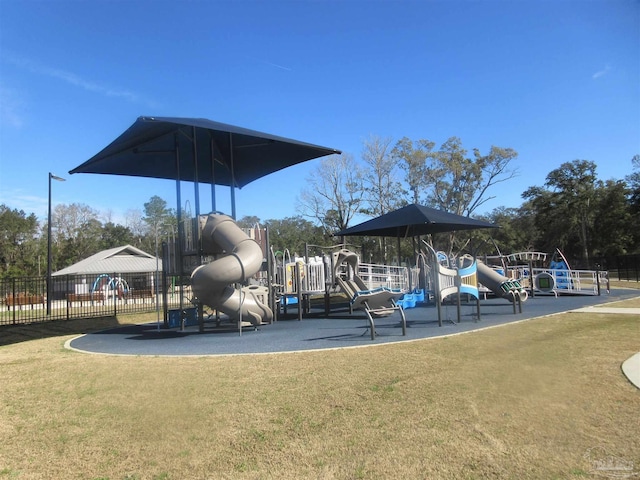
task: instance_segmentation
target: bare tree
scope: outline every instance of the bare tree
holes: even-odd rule
[[[362,171],[350,154],[344,153],[340,155],[332,155],[321,160],[319,165],[306,180],[308,187],[302,190],[297,200],[297,209],[301,215],[318,221],[328,234],[347,228],[354,215],[359,212],[362,201]]]
[[[372,135],[364,141],[362,154],[362,158],[366,165],[364,176],[364,196],[366,207],[364,212],[371,216],[378,216],[389,212],[402,205],[405,192],[398,178],[397,171],[397,163],[392,154],[392,139],[388,137],[384,138]]]
[[[518,154],[514,149],[492,146],[488,154],[483,156],[477,149],[474,149],[475,162],[480,166],[482,173],[482,179],[470,204],[466,209],[467,216],[469,215],[486,202],[497,197],[495,195],[489,196],[486,195],[489,189],[495,185],[510,180],[518,175],[518,170],[514,168],[510,168],[511,161],[517,158]]]
[[[84,229],[92,222],[99,222],[99,212],[86,204],[73,203],[69,205],[61,204],[55,206],[52,221],[53,232],[52,239],[54,241],[74,239],[82,235]]]
[[[100,214],[100,220],[101,220],[103,224],[110,224],[108,223],[115,224],[114,219],[115,215],[113,209],[109,208],[105,210],[103,210]]]
[[[125,226],[131,231],[134,236],[139,237],[143,236],[147,230],[147,226],[143,219],[143,215],[142,210],[138,209],[128,209],[125,213]]]
[[[398,168],[396,159],[392,155],[392,139],[388,137],[382,137],[371,135],[363,142],[362,158],[365,164],[364,187],[364,196],[366,208],[362,212],[372,216],[379,216],[396,209],[404,204],[404,198],[406,193],[398,179]],[[379,250],[381,256],[386,259],[388,254],[388,248],[384,237],[378,237],[377,242]],[[398,251],[398,260],[401,255]]]
[[[71,264],[95,253],[100,250],[100,244],[102,225],[98,219],[99,215],[98,211],[85,204],[74,203],[69,205],[60,204],[55,207],[52,218],[52,247],[54,251],[54,267]]]

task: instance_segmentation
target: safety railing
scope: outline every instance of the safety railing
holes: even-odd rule
[[[534,280],[540,274],[550,275],[552,279],[550,291],[553,291],[559,294],[568,294],[597,295],[601,294],[601,290],[609,290],[608,273],[605,271],[583,270],[563,270],[553,269],[533,268],[532,272]]]
[[[393,289],[398,289],[404,291],[410,291],[409,272],[408,267],[383,265],[364,263],[360,263],[358,269],[358,274],[368,288],[373,289],[381,287],[387,287]]]

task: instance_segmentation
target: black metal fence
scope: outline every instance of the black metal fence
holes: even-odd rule
[[[580,269],[605,270],[609,272],[609,278],[612,280],[640,281],[640,254],[633,254],[631,255],[625,255],[609,257],[596,257],[591,259],[588,265],[584,265],[579,261],[571,262],[571,267]]]
[[[180,289],[178,277],[168,277],[156,280],[155,273],[132,273],[134,274],[71,275],[52,277],[51,298],[47,300],[46,276],[18,277],[7,279],[0,279],[0,325],[22,324],[58,320],[112,316],[131,313],[164,312],[165,308],[181,308],[185,305],[190,305],[188,289]]]
[[[123,274],[77,275],[56,276],[52,278],[51,297],[48,303],[45,276],[0,279],[0,325],[22,324],[58,320],[112,316],[122,314],[161,311],[165,320],[164,311],[171,309],[181,309],[191,306],[188,278],[182,280],[175,275],[157,279],[155,271]],[[640,281],[640,254],[612,257],[592,258],[588,265],[582,265],[578,262],[570,264],[577,269],[608,270],[610,280]]]
[[[635,255],[629,255],[616,257],[615,272],[618,280],[625,280],[640,281],[640,254]]]

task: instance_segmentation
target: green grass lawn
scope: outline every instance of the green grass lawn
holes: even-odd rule
[[[96,319],[5,328],[0,331],[0,480],[13,479],[348,479],[576,479],[595,478],[594,450],[622,459],[640,475],[640,392],[621,374],[621,363],[640,349],[640,316],[571,313],[542,318],[464,335],[354,349],[254,356],[185,358],[117,357],[84,354],[63,349],[64,342],[74,334],[119,323],[148,321],[145,317]],[[639,306],[634,299],[615,306]]]

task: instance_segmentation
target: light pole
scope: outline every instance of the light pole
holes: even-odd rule
[[[65,181],[65,179],[54,175],[49,171],[48,182],[48,218],[47,251],[47,267],[46,290],[46,315],[49,316],[51,312],[51,262],[52,258],[51,251],[51,232],[52,212],[51,189],[52,180]]]

